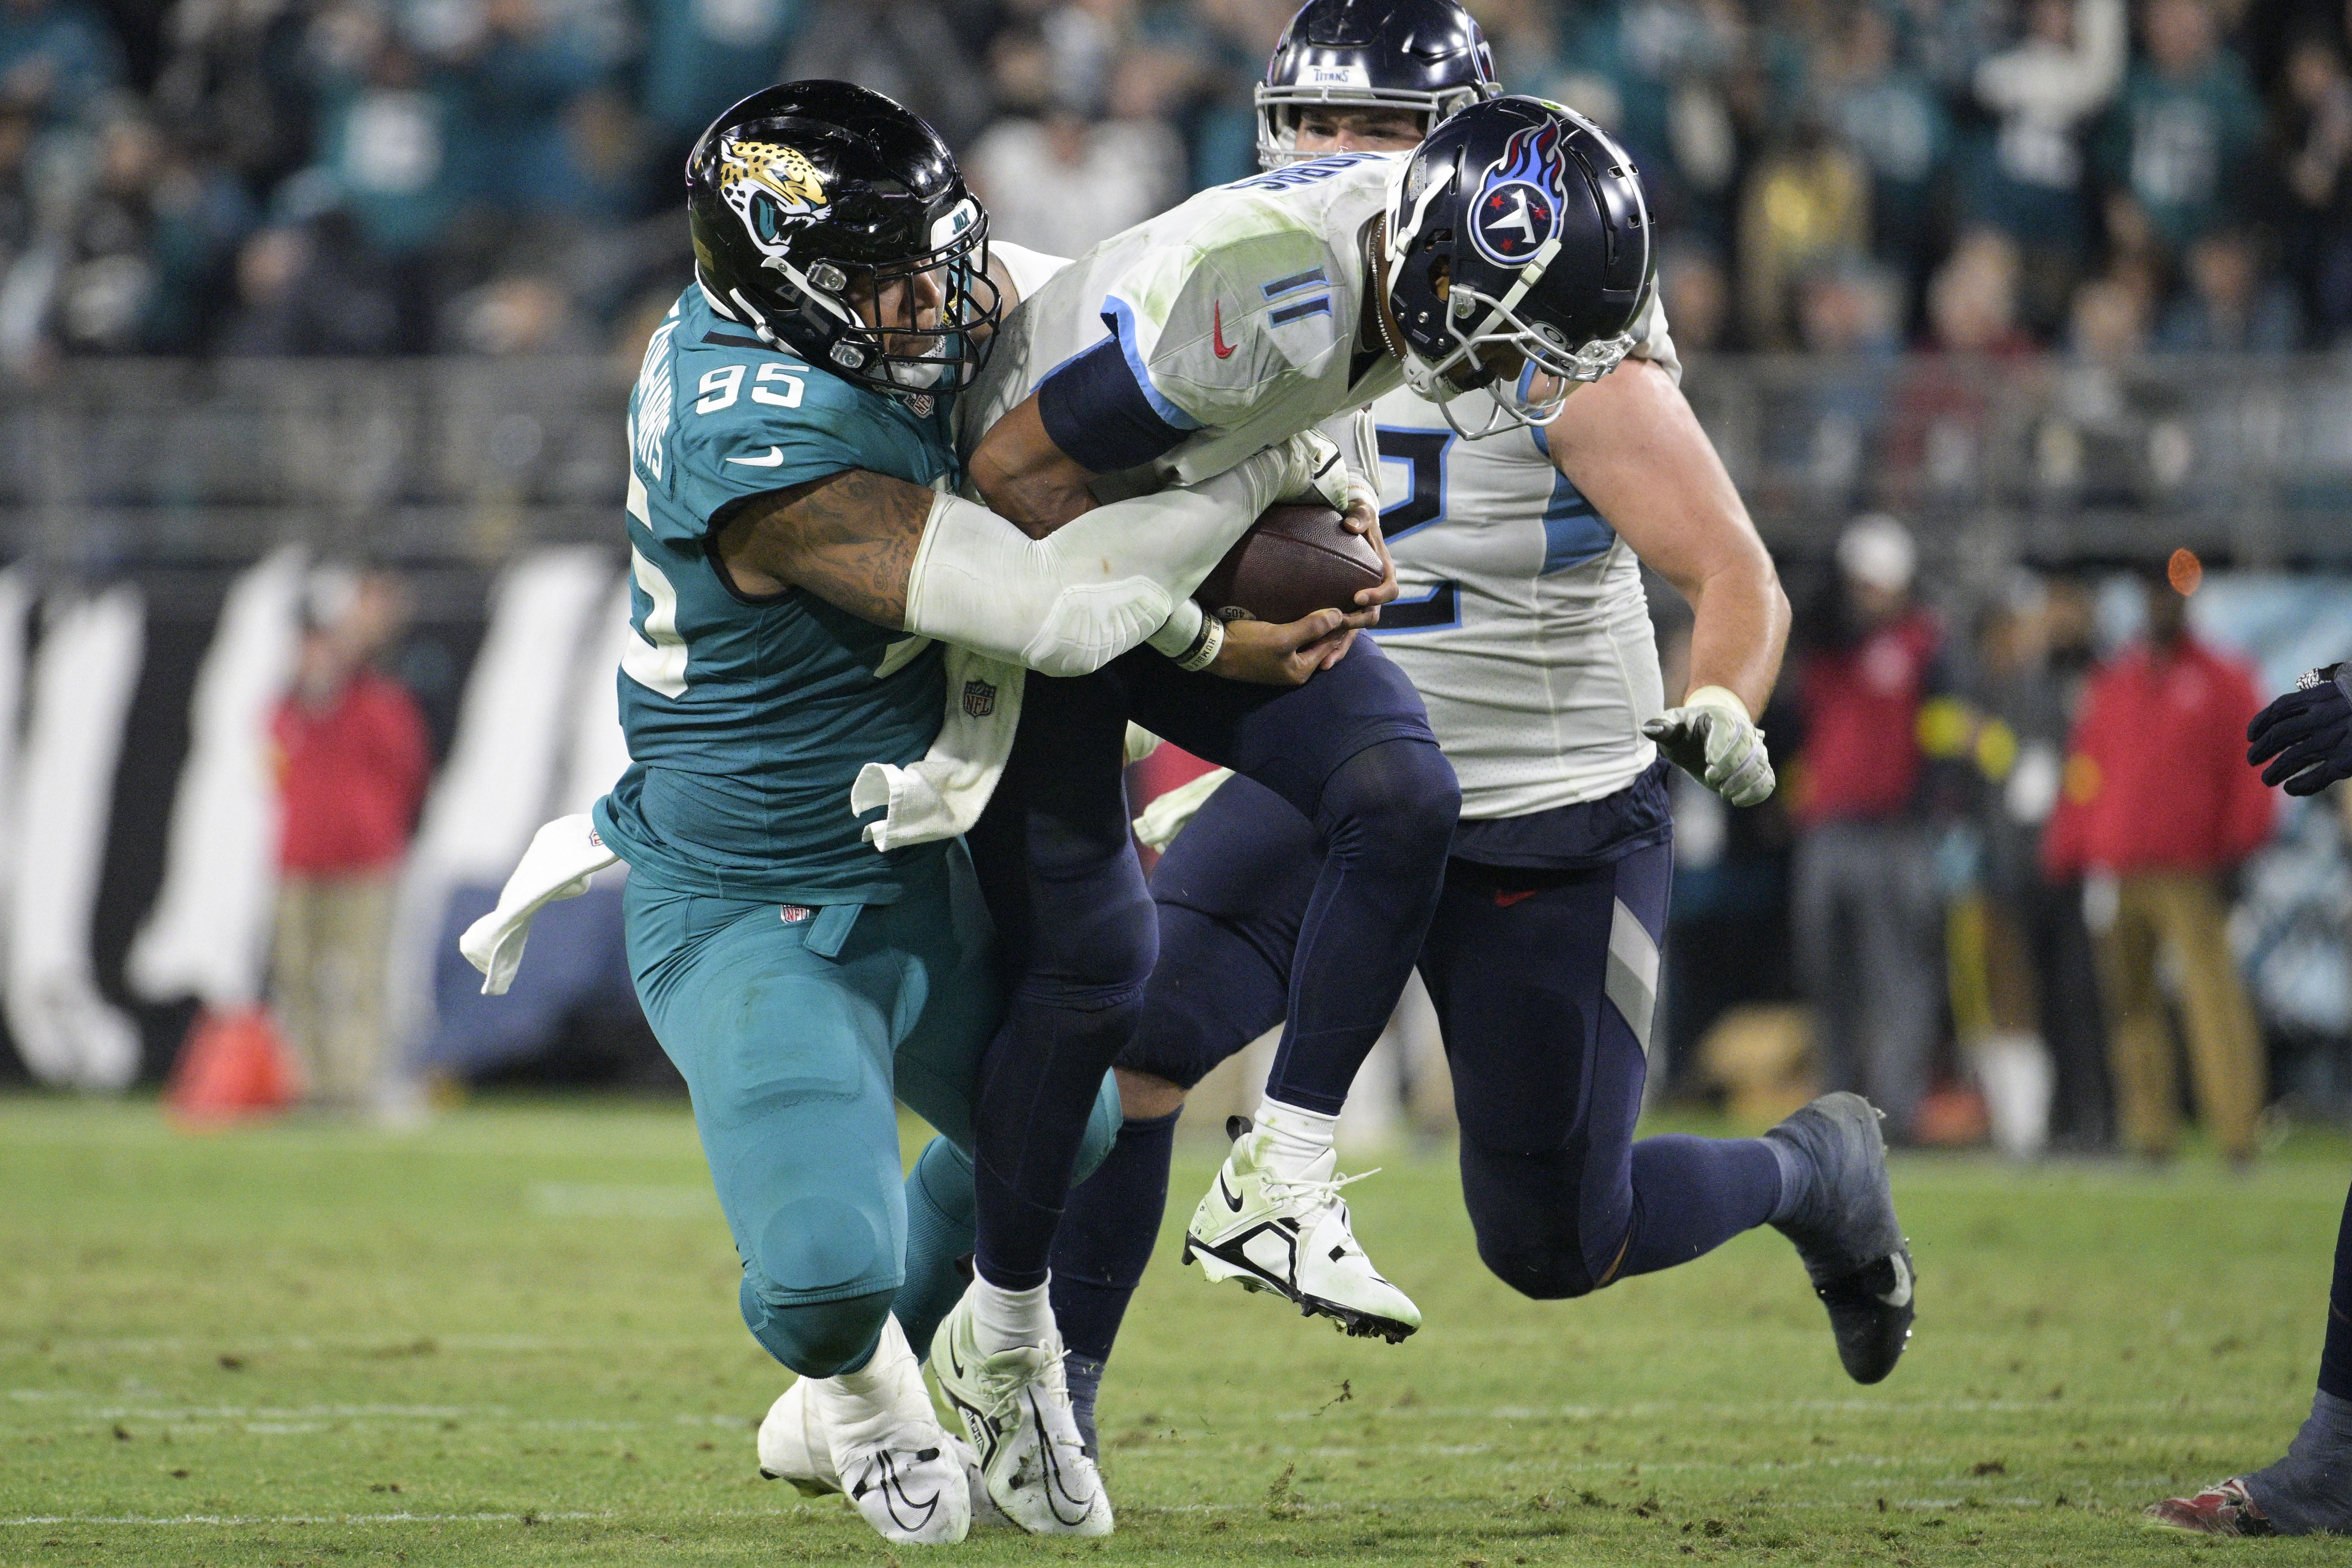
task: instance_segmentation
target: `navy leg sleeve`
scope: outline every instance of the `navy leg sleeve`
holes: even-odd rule
[[[1053,1237],[1108,1068],[1131,1037],[1157,948],[1150,900],[1129,838],[1123,776],[1124,697],[1117,680],[1099,674],[1073,679],[1029,679],[1016,744],[990,806],[968,839],[982,886],[998,924],[1009,994],[1005,1020],[983,1060],[974,1126],[978,1270],[993,1284],[1029,1289],[1045,1281]]]
[[[1073,1191],[1054,1246],[1051,1286],[1054,1310],[1066,1343],[1073,1354],[1107,1362],[1128,1305],[1152,1255],[1165,1206],[1175,1127],[1181,1110],[1156,1118],[1127,1120],[1108,1161]]]
[[[1137,666],[1129,654],[1118,666],[1132,685],[1137,721],[1199,755],[1232,767],[1285,800],[1311,825],[1324,849],[1318,879],[1298,927],[1284,1036],[1267,1089],[1272,1098],[1333,1114],[1401,995],[1435,904],[1459,804],[1458,786],[1430,731],[1422,701],[1397,667],[1368,639],[1360,639],[1340,664],[1296,689],[1263,688],[1182,674],[1163,659]]]
[[[1441,1022],[1454,1074],[1465,1200],[1484,1261],[1506,1282],[1533,1298],[1569,1297],[1696,1257],[1769,1218],[1780,1195],[1777,1162],[1762,1141],[1655,1138],[1634,1143],[1671,864],[1671,846],[1658,843],[1594,870],[1542,871],[1454,864],[1422,963]]]
[[[1460,802],[1452,769],[1433,742],[1398,738],[1371,746],[1344,762],[1324,787],[1318,821],[1327,852],[1300,930],[1292,975],[1287,1025],[1270,1072],[1266,1095],[1283,1103],[1333,1115],[1341,1110],[1357,1072],[1387,1024],[1414,963],[1437,901],[1445,856]]]
[[[1216,791],[1158,863],[1151,879],[1160,930],[1160,957],[1150,979],[1138,1032],[1118,1064],[1191,1089],[1210,1070],[1284,1018],[1299,924],[1315,889],[1322,858],[1312,826],[1282,798],[1244,777],[1234,777]],[[1175,1115],[1125,1122],[1109,1161],[1071,1193],[1053,1251],[1052,1287],[1057,1322],[1073,1356],[1073,1398],[1080,1374],[1108,1360],[1127,1307],[1151,1255],[1164,1216]]]
[[[1219,1064],[1286,1018],[1300,926],[1314,895],[1324,858],[1312,825],[1279,796],[1248,778],[1236,776],[1213,793],[1153,868],[1150,883],[1159,925],[1159,958],[1150,980],[1136,1038],[1117,1065],[1149,1073],[1188,1089]]]

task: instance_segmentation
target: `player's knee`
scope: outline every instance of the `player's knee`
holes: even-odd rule
[[[1320,824],[1332,850],[1366,863],[1412,864],[1442,859],[1452,838],[1460,810],[1460,788],[1451,765],[1434,743],[1415,739],[1396,739],[1368,747],[1342,764],[1325,786]]]
[[[1139,887],[1115,896],[1074,896],[1055,922],[1051,940],[1040,940],[1027,975],[1019,983],[1022,993],[1075,1011],[1136,1005],[1159,956],[1159,939],[1154,905]]]
[[[801,1375],[823,1378],[863,1366],[874,1352],[893,1300],[893,1291],[878,1291],[835,1301],[783,1302],[768,1300],[748,1270],[740,1291],[740,1303],[746,1324],[761,1345],[781,1363]]]
[[[1467,1137],[1460,1147],[1464,1197],[1480,1258],[1496,1278],[1521,1294],[1538,1300],[1581,1297],[1600,1288],[1579,1223],[1580,1185],[1574,1162],[1565,1156],[1500,1149]]]
[[[1497,1279],[1522,1295],[1536,1300],[1550,1300],[1580,1298],[1599,1288],[1575,1246],[1521,1237],[1495,1237],[1481,1230],[1476,1246],[1482,1261]]]
[[[754,1337],[784,1365],[806,1375],[822,1376],[861,1364],[895,1289],[898,1265],[875,1215],[831,1193],[808,1193],[779,1204],[750,1242],[740,1294],[742,1314]]]

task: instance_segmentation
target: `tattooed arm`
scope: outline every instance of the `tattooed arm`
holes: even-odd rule
[[[738,593],[753,597],[773,596],[797,586],[861,618],[890,628],[906,626],[907,583],[937,496],[933,490],[862,469],[849,469],[754,498],[739,505],[717,532],[716,556]]]
[[[987,508],[888,477],[854,468],[750,499],[722,521],[716,534],[715,559],[738,593],[758,598],[799,588],[874,624],[925,635],[1055,675],[1083,674],[1147,640],[1171,657],[1200,656],[1221,676],[1265,683],[1298,684],[1326,659],[1329,637],[1352,624],[1328,610],[1253,638],[1219,639],[1187,596],[1265,508],[1305,485],[1313,454],[1287,444],[1264,452],[1213,479],[1099,507],[1047,539],[1034,541]]]

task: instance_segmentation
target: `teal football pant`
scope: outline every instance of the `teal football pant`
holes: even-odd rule
[[[638,994],[657,1038],[688,1083],[706,1157],[741,1262],[740,1309],[752,1335],[784,1366],[824,1377],[865,1365],[896,1297],[919,1352],[961,1288],[955,1263],[971,1247],[970,1145],[980,1060],[1002,1013],[992,929],[960,843],[915,874],[898,903],[814,909],[664,891],[633,879],[624,898],[627,950]],[[1097,1165],[1118,1134],[1117,1089],[1107,1076],[1087,1138],[1078,1180]],[[894,1098],[941,1134],[912,1175],[902,1179]],[[908,1248],[909,1193],[921,1217],[914,1257]]]

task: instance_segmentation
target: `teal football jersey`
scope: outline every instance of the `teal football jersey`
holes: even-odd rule
[[[632,631],[618,676],[620,710],[633,763],[594,812],[597,825],[637,875],[678,891],[805,904],[895,901],[908,858],[941,853],[937,844],[882,854],[865,842],[848,798],[865,763],[915,763],[940,731],[945,693],[939,646],[863,620],[797,589],[766,599],[740,595],[715,563],[712,532],[731,502],[856,468],[941,489],[952,480],[954,461],[946,409],[917,410],[765,347],[749,330],[714,312],[698,287],[688,289],[650,340],[628,410],[632,460],[626,525],[632,550]]]

